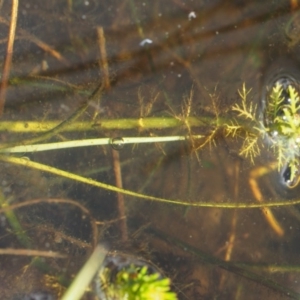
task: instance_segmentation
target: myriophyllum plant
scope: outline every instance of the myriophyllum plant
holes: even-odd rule
[[[257,117],[257,106],[247,102],[247,97],[251,90],[247,90],[244,83],[242,90],[239,93],[242,99],[242,105],[235,104],[232,109],[239,113],[237,120],[233,120],[231,124],[226,126],[227,134],[235,136],[240,129],[245,129],[241,124],[241,120],[244,119],[250,122],[252,129],[246,132],[240,154],[250,158],[251,160],[261,152],[257,143],[259,137],[263,137],[268,143],[272,150],[277,161],[278,171],[282,170],[282,177],[287,187],[292,188],[298,184],[299,180],[299,169],[300,153],[299,149],[300,143],[300,102],[298,92],[294,86],[293,80],[284,77],[275,81],[267,93],[263,105],[263,118]]]
[[[295,186],[298,182],[299,159],[300,133],[300,116],[299,112],[300,106],[299,95],[295,88],[291,85],[285,86],[277,81],[270,94],[270,100],[266,109],[266,121],[268,121],[267,131],[272,141],[272,147],[277,156],[278,164],[278,168],[285,168],[283,175],[286,182],[290,187]]]
[[[126,268],[120,269],[116,274],[112,275],[110,269],[108,268],[103,269],[99,275],[99,279],[101,282],[102,295],[101,299],[105,299],[109,300],[113,299],[124,300],[149,300],[153,299],[162,300],[176,300],[177,298],[176,294],[170,290],[170,278],[164,278],[158,273],[151,273],[147,266],[140,267],[132,264]]]

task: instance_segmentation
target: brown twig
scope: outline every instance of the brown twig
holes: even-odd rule
[[[22,35],[21,37],[22,39],[26,39],[30,41],[35,44],[43,50],[48,53],[66,66],[70,66],[70,62],[61,54],[51,46],[46,43],[33,35],[29,33],[24,30],[21,29],[19,30]]]
[[[21,249],[7,248],[5,249],[0,249],[0,255],[9,255],[28,256],[37,256],[44,257],[61,258],[65,258],[68,256],[57,252],[47,251],[34,250],[26,249]]]
[[[104,82],[104,86],[105,90],[109,90],[111,88],[109,74],[109,68],[107,58],[106,48],[106,44],[103,27],[97,27],[98,43],[100,52],[99,67],[103,70]],[[120,223],[121,236],[123,241],[126,241],[128,238],[128,233],[126,221],[125,208],[124,199],[124,195],[120,193],[117,193],[118,204],[118,208]],[[117,188],[123,188],[119,152],[115,150],[112,150],[113,164],[114,171],[116,183]]]
[[[296,0],[290,0],[291,12],[293,12],[297,10],[299,6],[298,1]]]
[[[100,53],[99,65],[102,70],[103,70],[104,82],[104,86],[106,90],[109,90],[111,86],[110,87],[109,71],[107,58],[106,47],[106,43],[104,34],[103,27],[97,27],[98,42]]]
[[[66,240],[67,241],[73,245],[82,248],[91,248],[93,244],[85,242],[81,240],[68,235],[61,231],[59,231],[52,226],[50,225],[45,226],[41,225],[40,224],[37,228],[38,231],[47,232],[53,233],[55,237],[54,239],[56,243],[60,243],[62,240]]]
[[[119,216],[120,220],[121,236],[123,241],[126,241],[128,238],[128,233],[126,219],[125,210],[125,206],[124,195],[120,193],[117,193],[118,207]],[[114,171],[116,183],[117,188],[123,188],[122,179],[121,169],[120,164],[120,159],[119,152],[116,150],[112,150],[113,164]]]
[[[48,53],[66,66],[70,66],[70,63],[65,57],[52,47],[43,41],[31,34],[25,30],[20,28],[18,28],[18,33],[21,34],[17,37],[20,39],[25,39],[30,41],[35,44],[43,50]],[[7,20],[5,18],[1,17],[0,18],[0,22],[7,25],[9,24]]]
[[[8,39],[7,46],[6,56],[3,69],[2,79],[0,89],[0,117],[3,113],[5,102],[7,87],[8,80],[10,71],[13,53],[13,48],[15,37],[16,26],[17,22],[18,10],[18,4],[19,4],[18,0],[13,0],[12,3],[11,19],[10,23]]]
[[[23,207],[28,206],[44,203],[55,204],[59,204],[63,203],[72,205],[77,207],[85,214],[89,217],[91,221],[91,225],[93,233],[93,248],[97,245],[98,241],[98,230],[95,219],[94,219],[89,210],[79,203],[73,200],[67,199],[49,198],[51,199],[38,199],[30,200],[23,202],[15,204],[13,204],[7,207],[0,208],[0,213],[7,211],[12,210]]]
[[[121,218],[119,218],[119,217],[115,219],[108,221],[96,221],[96,224],[99,225],[107,225],[112,224],[118,222],[120,222],[121,219],[126,219],[126,216],[125,216]]]

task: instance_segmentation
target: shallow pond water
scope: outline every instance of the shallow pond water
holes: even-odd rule
[[[26,299],[25,295],[42,291],[59,299],[71,280],[90,255],[96,243],[107,243],[110,249],[144,257],[160,268],[172,281],[172,288],[180,299],[300,299],[299,213],[297,204],[270,208],[225,208],[226,203],[250,204],[297,201],[300,188],[290,189],[283,184],[281,171],[271,165],[277,158],[273,148],[262,136],[255,140],[257,156],[242,155],[246,138],[253,142],[253,124],[247,125],[233,136],[225,128],[235,125],[240,116],[232,107],[243,104],[238,91],[251,90],[246,100],[258,109],[252,113],[256,118],[261,112],[269,79],[281,72],[299,74],[299,8],[296,1],[194,1],[190,0],[144,1],[48,0],[19,3],[17,26],[0,129],[1,148],[31,144],[103,138],[109,141],[104,145],[48,150],[1,154],[1,206],[29,204],[0,214],[0,248],[12,251],[0,257],[0,293],[3,299]],[[2,69],[4,65],[10,20],[11,2],[2,2],[0,21]],[[64,258],[55,257],[38,259],[12,250],[24,248],[66,254]],[[127,138],[167,137],[181,137],[176,141],[126,144]],[[75,174],[81,178],[41,167],[38,163]],[[122,187],[130,192],[116,193],[111,186]],[[91,96],[102,83],[102,95]],[[94,299],[94,291],[84,294],[84,299]],[[67,119],[57,130],[50,130]]]

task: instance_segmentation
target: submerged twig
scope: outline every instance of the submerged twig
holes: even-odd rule
[[[100,53],[101,54],[100,57],[101,58],[99,61],[100,68],[103,70],[104,84],[105,89],[108,90],[111,88],[109,76],[109,71],[107,57],[106,48],[106,44],[104,32],[103,27],[97,27],[98,41]]]
[[[127,241],[128,239],[128,234],[126,218],[124,194],[120,193],[117,193],[118,209],[119,216],[120,220],[119,225],[120,223],[121,235],[123,241]],[[116,150],[112,150],[113,163],[114,175],[115,173],[116,186],[119,188],[123,188],[122,177],[119,152]]]
[[[98,41],[100,53],[99,67],[103,70],[104,82],[104,86],[107,91],[111,88],[109,76],[109,68],[107,58],[105,37],[103,27],[97,27]],[[121,237],[124,242],[128,240],[128,235],[127,224],[126,220],[125,207],[124,194],[120,193],[117,193],[118,213],[119,213],[120,223]],[[123,189],[122,177],[119,152],[112,149],[113,166],[116,184],[117,187]],[[121,143],[124,139],[120,139]]]
[[[48,53],[66,66],[69,66],[70,64],[71,63],[56,50],[45,42],[41,40],[35,36],[31,34],[25,30],[20,28],[18,31],[21,35],[19,38],[25,39],[30,41],[35,44],[43,50]],[[0,16],[0,22],[5,24],[8,25],[8,21],[4,18]]]
[[[75,206],[79,208],[85,215],[89,216],[92,229],[93,239],[93,245],[94,247],[97,243],[98,239],[98,230],[95,219],[94,219],[89,210],[79,203],[73,200],[67,199],[50,198],[48,199],[38,199],[30,200],[23,202],[0,208],[0,213],[16,209],[23,207],[40,204],[42,203],[57,204],[67,204]]]
[[[68,256],[57,252],[49,251],[34,250],[26,249],[18,249],[10,248],[6,248],[4,249],[0,249],[0,255],[8,255],[27,256],[37,256],[42,257],[61,258],[65,258]]]
[[[18,14],[18,7],[19,1],[17,0],[12,0],[12,5],[11,18],[9,30],[8,40],[7,45],[6,56],[3,69],[2,78],[0,89],[0,117],[3,113],[4,107],[8,81],[13,53],[13,46],[14,44],[16,27]]]

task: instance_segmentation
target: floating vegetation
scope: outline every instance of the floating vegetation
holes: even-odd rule
[[[249,157],[252,162],[260,153],[259,138],[266,140],[273,152],[278,164],[278,171],[285,168],[283,176],[288,187],[293,188],[298,184],[298,180],[300,152],[299,148],[300,144],[300,103],[298,91],[287,78],[281,78],[273,84],[267,94],[263,109],[263,118],[258,117],[257,106],[247,99],[252,89],[247,90],[244,83],[242,90],[238,91],[242,100],[242,104],[236,104],[231,108],[238,113],[238,119],[234,119],[230,124],[226,124],[226,134],[234,137],[239,135],[240,131],[244,133],[242,146],[239,153],[246,158]],[[243,124],[242,120],[249,121],[247,125]]]

